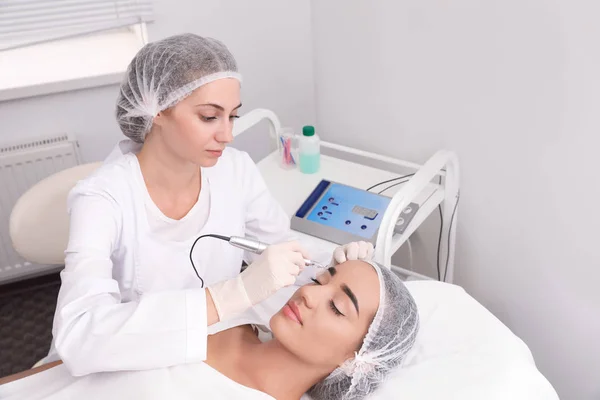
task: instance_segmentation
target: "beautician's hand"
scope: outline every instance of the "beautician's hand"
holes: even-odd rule
[[[353,260],[362,260],[369,261],[373,258],[374,248],[372,243],[363,241],[359,241],[357,242],[352,242],[342,246],[337,247],[334,251],[332,260],[331,265],[335,265],[340,264],[346,261]]]
[[[215,284],[208,287],[219,316],[219,320],[224,320],[231,316],[236,315],[267,298],[278,290],[286,286],[292,285],[305,265],[304,259],[308,257],[306,252],[299,243],[294,241],[269,246],[261,255],[240,274],[236,278]]]
[[[257,304],[271,295],[278,290],[286,286],[292,285],[305,265],[304,259],[308,258],[307,253],[300,245],[299,243],[294,241],[269,246],[247,269],[240,274],[244,287],[252,305]]]

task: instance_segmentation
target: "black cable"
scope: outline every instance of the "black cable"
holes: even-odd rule
[[[365,190],[368,191],[369,191],[376,187],[386,183],[394,182],[395,181],[410,177],[414,176],[417,173],[413,173],[411,174],[410,174],[399,177],[384,181],[378,183]],[[441,169],[441,171],[445,173],[446,171],[446,169]],[[441,174],[440,176],[440,182],[441,180]]]
[[[441,204],[439,204],[438,207],[440,218],[440,228],[438,240],[437,255],[437,267],[438,281],[441,281],[440,257],[441,249],[441,243],[443,231],[443,216],[442,211]],[[439,184],[441,187],[442,181],[442,177],[440,174],[439,179]]]
[[[386,191],[394,187],[407,182],[409,181],[407,180],[399,182],[398,182],[385,188],[378,192],[378,194],[381,194]]]
[[[446,278],[446,276],[449,260],[449,250],[451,233],[453,222],[460,198],[460,192],[458,192],[456,201],[454,209],[452,214],[450,223],[449,227],[448,242],[448,250],[446,263],[444,273],[443,281],[445,282]]]
[[[229,242],[230,238],[229,237],[216,234],[208,234],[200,236],[194,241],[194,242],[191,247],[189,255],[190,261],[193,268],[198,278],[201,280],[202,284],[202,289],[204,286],[204,281],[200,276],[195,266],[192,256],[193,250],[197,242],[201,239],[206,237],[210,237],[220,239]]]
[[[440,260],[441,242],[442,238],[443,228],[443,218],[441,204],[438,206],[440,217],[440,228],[438,241],[437,254],[437,269],[438,281],[441,281]]]
[[[382,185],[386,183],[395,182],[395,181],[403,179],[414,176],[416,174],[414,173],[412,174],[411,174],[399,177],[384,181],[378,183],[365,190],[368,191],[369,191],[378,186]]]

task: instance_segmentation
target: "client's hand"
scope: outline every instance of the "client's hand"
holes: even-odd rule
[[[373,258],[374,248],[372,243],[363,241],[358,242],[352,242],[342,246],[337,247],[334,251],[332,260],[331,265],[341,264],[341,263],[352,260],[362,260],[369,261]]]
[[[305,265],[304,258],[308,258],[305,251],[298,242],[287,242],[270,246],[251,264],[238,276],[230,280],[217,283],[208,287],[220,320],[224,320],[229,317],[240,313],[254,305],[264,300],[278,290],[286,286],[292,285]]]

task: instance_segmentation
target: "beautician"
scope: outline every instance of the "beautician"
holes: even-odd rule
[[[294,238],[289,228],[289,218],[270,194],[256,166],[246,153],[226,147],[232,140],[232,128],[240,108],[240,78],[234,58],[220,41],[184,34],[151,43],[142,48],[129,65],[118,95],[116,119],[127,140],[121,141],[99,169],[76,185],[69,195],[70,233],[53,328],[53,344],[46,361],[61,359],[74,376],[104,371],[142,370],[206,360],[207,326],[236,315],[265,299],[282,287],[293,284],[309,255]],[[204,234],[248,236],[273,244],[259,256],[245,253],[220,240],[203,237],[189,253],[194,240]],[[373,247],[362,241],[337,248],[333,262],[371,258]],[[242,259],[250,265],[240,274]]]

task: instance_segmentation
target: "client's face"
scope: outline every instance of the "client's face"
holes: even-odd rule
[[[317,277],[315,283],[304,286],[297,290],[286,305],[271,319],[270,325],[275,337],[291,352],[307,363],[332,370],[354,356],[354,352],[358,351],[379,306],[379,278],[374,268],[367,263],[360,261],[349,261],[331,268]]]

